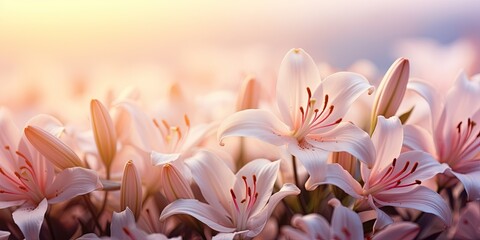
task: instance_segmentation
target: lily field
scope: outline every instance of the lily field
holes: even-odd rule
[[[361,239],[479,239],[480,233],[480,26],[480,4],[475,1],[365,2],[340,1],[298,2],[276,1],[254,2],[181,1],[175,2],[126,2],[103,1],[62,2],[0,1],[0,239],[286,239],[356,240]]]

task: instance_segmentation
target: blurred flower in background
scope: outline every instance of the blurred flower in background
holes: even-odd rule
[[[172,83],[179,82],[193,98],[208,90],[224,88],[231,89],[238,88],[246,75],[253,74],[265,83],[274,82],[280,58],[291,47],[302,47],[321,63],[327,62],[334,68],[345,69],[364,59],[373,62],[381,73],[398,56],[409,58],[412,64],[412,76],[430,78],[434,81],[448,81],[456,76],[460,67],[465,69],[469,75],[478,70],[478,51],[480,16],[475,9],[479,9],[480,3],[473,1],[448,2],[442,3],[431,0],[419,2],[415,1],[388,2],[376,0],[368,3],[345,1],[296,2],[276,1],[219,2],[210,0],[201,2],[191,1],[161,2],[153,1],[136,2],[90,1],[59,2],[55,1],[1,1],[0,9],[0,104],[22,111],[17,117],[24,120],[39,111],[55,114],[63,118],[84,120],[86,115],[84,106],[94,97],[104,100],[130,86],[137,88],[146,102],[164,97]]]

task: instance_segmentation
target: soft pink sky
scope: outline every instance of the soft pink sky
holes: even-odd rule
[[[468,38],[478,42],[480,31],[480,2],[472,0],[458,1],[415,0],[399,1],[282,1],[140,1],[48,1],[0,1],[0,104],[14,108],[24,105],[42,104],[47,112],[58,112],[61,106],[70,106],[81,99],[81,105],[86,104],[90,98],[105,98],[108,88],[117,93],[127,86],[135,85],[148,97],[153,98],[165,95],[167,85],[174,81],[204,82],[203,87],[207,87],[214,83],[218,86],[236,86],[238,81],[246,74],[253,73],[265,78],[273,78],[283,55],[292,47],[302,47],[320,62],[327,62],[342,69],[363,58],[373,61],[383,71],[400,54],[405,54],[396,47],[408,38],[429,38],[441,44],[449,44],[461,38]]]

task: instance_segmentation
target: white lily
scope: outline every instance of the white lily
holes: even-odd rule
[[[232,238],[238,235],[248,238],[252,238],[260,233],[276,205],[286,196],[299,194],[300,190],[294,184],[286,184],[276,193],[272,195],[273,187],[279,168],[280,161],[271,162],[265,159],[258,159],[250,162],[240,169],[236,175],[230,170],[224,162],[211,152],[201,151],[193,158],[186,162],[207,203],[201,202],[195,199],[180,199],[172,203],[165,208],[160,216],[160,220],[164,220],[170,216],[178,214],[186,214],[196,218],[220,233],[215,238]]]
[[[226,118],[219,127],[218,136],[221,142],[223,138],[230,136],[244,136],[253,137],[278,146],[287,145],[288,151],[303,163],[310,175],[311,181],[322,181],[325,174],[326,168],[326,152],[336,152],[345,151],[350,153],[368,165],[372,167],[374,148],[367,133],[349,122],[342,121],[342,119],[352,103],[363,93],[367,91],[371,93],[374,89],[363,76],[353,73],[341,72],[330,75],[322,81],[320,77],[315,62],[303,49],[292,49],[286,55],[281,64],[276,89],[279,117],[269,111],[261,109],[250,109],[238,112]],[[317,179],[312,179],[313,172]]]

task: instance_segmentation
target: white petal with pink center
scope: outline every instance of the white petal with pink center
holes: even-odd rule
[[[321,81],[316,65],[312,58],[303,49],[292,49],[285,56],[280,67],[276,90],[279,115],[278,117],[264,110],[247,110],[238,112],[226,118],[220,125],[218,131],[218,137],[220,141],[224,138],[230,136],[247,136],[257,138],[275,145],[288,145],[288,149],[306,168],[310,175],[316,174],[315,179],[321,179],[325,178],[326,159],[319,156],[319,151],[347,151],[370,166],[375,156],[374,148],[368,134],[351,124],[342,122],[343,117],[353,102],[362,94],[366,92],[372,93],[373,88],[363,76],[354,73],[342,72],[334,74]],[[316,161],[320,163],[310,163]],[[310,166],[314,166],[313,170]]]
[[[450,177],[456,177],[463,185],[468,194],[469,200],[476,200],[480,199],[480,189],[476,183],[480,180],[480,173],[477,167],[479,161],[480,145],[480,126],[477,124],[480,120],[480,102],[477,100],[480,95],[480,75],[473,76],[471,80],[462,71],[459,75],[455,83],[444,98],[439,95],[434,88],[426,83],[418,81],[410,87],[417,92],[429,103],[432,117],[431,135],[422,135],[428,130],[420,130],[413,127],[408,128],[405,145],[409,148],[413,149],[426,150],[432,154],[439,162],[447,164],[451,168],[445,173]]]
[[[399,119],[395,116],[387,119],[381,116],[378,119],[376,127],[372,137],[377,153],[373,168],[370,169],[364,165],[362,167],[362,178],[365,184],[362,186],[347,172],[338,165],[329,165],[325,181],[309,183],[313,185],[326,184],[332,184],[341,188],[350,195],[361,200],[367,200],[371,208],[375,210],[377,214],[377,220],[374,228],[382,228],[393,222],[389,216],[379,209],[379,207],[386,206],[391,206],[412,208],[434,214],[440,217],[446,225],[451,225],[451,213],[449,208],[441,197],[435,192],[423,186],[419,186],[423,181],[431,178],[437,174],[442,173],[448,168],[446,165],[438,163],[430,154],[418,151],[405,152],[400,154],[402,143],[403,129]]]
[[[221,233],[234,233],[252,237],[258,235],[263,228],[276,205],[286,196],[299,194],[300,190],[295,186],[291,184],[286,184],[276,193],[272,195],[273,185],[277,177],[279,166],[279,161],[273,162],[264,159],[260,159],[250,162],[241,169],[234,175],[224,162],[212,153],[204,151],[197,155],[186,162],[191,170],[193,178],[198,185],[207,203],[203,203],[193,199],[181,199],[172,203],[165,208],[162,213],[160,219],[163,220],[172,215],[179,214],[188,214],[200,220],[213,229]]]

